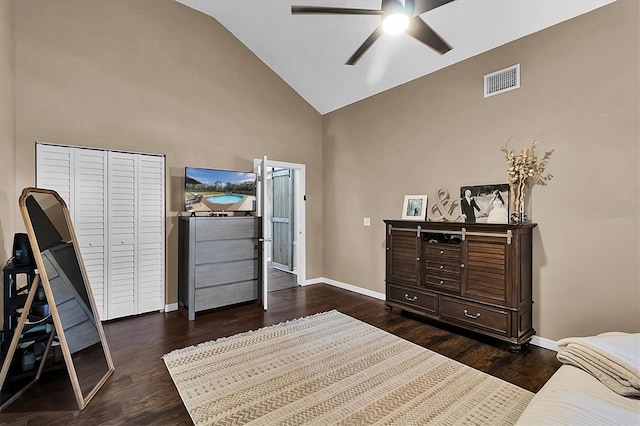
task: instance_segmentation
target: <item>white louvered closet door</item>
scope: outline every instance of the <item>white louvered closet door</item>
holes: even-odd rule
[[[37,156],[36,186],[56,190],[68,205],[100,318],[104,320],[164,309],[165,251],[164,156],[114,152],[98,149],[81,148],[38,143],[36,148]]]
[[[71,195],[74,192],[72,174],[74,168],[71,148],[53,145],[37,144],[36,155],[37,159],[36,164],[36,186],[39,188],[55,190],[66,202],[73,220],[73,215]]]
[[[133,154],[113,152],[108,152],[108,173],[109,177],[108,198],[108,232],[109,236],[108,253],[109,270],[108,275],[109,285],[108,289],[109,307],[108,318],[114,318],[136,314],[137,298],[136,284],[137,280],[136,271],[137,258],[136,239],[137,226],[136,213],[136,158]]]
[[[79,245],[100,319],[106,319],[105,278],[106,261],[104,243],[106,231],[105,206],[106,188],[106,152],[99,150],[81,149],[55,145],[37,144],[37,160],[36,187],[55,190],[66,202],[73,222]]]
[[[74,169],[73,180],[74,194],[72,198],[73,211],[72,218],[82,257],[100,319],[107,319],[107,309],[108,305],[105,276],[107,269],[107,260],[105,250],[105,241],[107,233],[107,220],[105,211],[107,194],[106,187],[107,178],[106,155],[105,151],[85,149],[72,149]]]
[[[162,309],[164,302],[164,234],[164,192],[164,158],[141,155],[137,155],[137,215],[137,251],[138,255],[137,264],[137,290],[138,312],[147,312]]]

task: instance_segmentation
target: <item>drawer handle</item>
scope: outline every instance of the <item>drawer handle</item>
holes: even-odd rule
[[[444,267],[444,265],[440,265],[440,268],[438,268],[442,270]]]
[[[440,254],[443,255],[444,253],[444,251],[442,250],[440,250]]]
[[[461,264],[461,268],[465,268],[465,264]]]
[[[405,294],[405,298],[407,301],[411,301],[412,302],[417,300],[419,298],[416,296],[412,297],[412,298],[407,294]]]
[[[417,256],[416,261],[420,261],[421,260],[419,256],[418,258]]]
[[[469,318],[476,319],[480,317],[480,313],[478,313],[475,315],[469,314],[467,309],[464,310],[464,315]]]
[[[440,285],[443,285],[444,283],[444,282],[442,279],[440,282]]]

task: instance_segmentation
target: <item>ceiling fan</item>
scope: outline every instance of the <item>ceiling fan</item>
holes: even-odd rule
[[[345,65],[354,65],[368,49],[372,46],[375,41],[385,33],[397,33],[404,32],[438,52],[443,54],[451,50],[451,46],[420,18],[421,14],[441,6],[454,0],[381,0],[381,9],[365,9],[309,6],[300,6],[292,5],[291,14],[331,14],[354,15],[380,15],[384,18],[381,23],[347,61]]]

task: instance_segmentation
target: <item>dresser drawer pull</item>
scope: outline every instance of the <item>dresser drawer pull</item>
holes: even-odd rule
[[[465,264],[461,264],[461,268],[465,268]]]
[[[469,318],[476,319],[480,317],[480,313],[478,313],[475,315],[469,314],[467,309],[464,310],[464,315]]]
[[[440,282],[440,285],[443,285],[444,283],[444,282],[442,279]]]
[[[413,296],[412,298],[407,294],[405,294],[405,298],[407,301],[411,301],[412,302],[417,300],[418,298],[417,296]]]
[[[443,255],[444,253],[444,251],[442,250],[440,250],[440,254]]]
[[[444,265],[440,265],[440,268],[438,268],[442,270],[444,267]]]

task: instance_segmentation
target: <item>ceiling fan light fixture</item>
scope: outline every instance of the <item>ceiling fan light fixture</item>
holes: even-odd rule
[[[389,15],[384,18],[382,25],[384,31],[389,34],[398,34],[404,32],[408,28],[410,20],[409,16],[402,12],[398,12]]]

